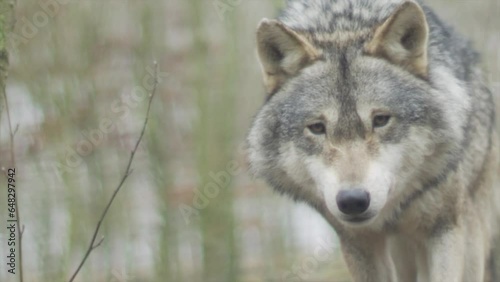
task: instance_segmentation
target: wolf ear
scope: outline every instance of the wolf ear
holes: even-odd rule
[[[319,57],[318,51],[301,36],[278,21],[274,20],[263,19],[260,23],[257,32],[258,55],[263,69],[265,86],[269,95],[273,94],[280,89],[287,79],[296,74],[303,68],[311,63]]]
[[[401,5],[392,16],[391,16],[380,26],[375,31],[373,39],[364,47],[367,53],[371,55],[384,58],[392,63],[400,66],[419,77],[426,78],[428,73],[428,62],[427,53],[429,29],[424,12],[420,6],[414,2],[408,1]]]

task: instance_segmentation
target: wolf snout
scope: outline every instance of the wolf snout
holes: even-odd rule
[[[370,194],[366,191],[362,189],[350,189],[348,190],[343,190],[338,193],[336,197],[336,201],[339,209],[344,214],[352,216],[360,215],[365,212],[368,208],[370,204]]]

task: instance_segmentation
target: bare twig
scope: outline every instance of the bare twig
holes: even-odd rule
[[[105,237],[103,236],[98,243],[93,246],[92,245],[92,249],[95,249],[101,245],[104,240]]]
[[[18,242],[19,250],[18,248],[19,260],[19,282],[23,282],[23,263],[22,238],[24,231],[24,224],[21,230],[21,222],[18,202],[19,198],[14,201],[15,209],[15,213],[18,226],[17,231],[18,238]],[[16,165],[14,143],[15,135],[20,127],[18,123],[13,131],[11,121],[9,105],[7,96],[5,88],[3,89],[3,93],[7,115],[9,129],[10,141],[10,149],[11,165],[15,170]]]
[[[101,216],[97,224],[93,234],[92,238],[85,254],[81,262],[78,267],[69,280],[69,282],[73,281],[81,269],[91,253],[95,249],[101,245],[104,239],[104,237],[97,243],[95,243],[98,234],[103,221],[116,196],[121,189],[126,180],[132,173],[131,165],[133,161],[136,152],[143,138],[149,119],[149,115],[153,99],[155,95],[158,83],[158,65],[156,61],[154,63],[155,70],[154,73],[154,83],[152,91],[150,95],[145,119],[140,135],[132,151],[127,165],[123,176],[114,191]]]

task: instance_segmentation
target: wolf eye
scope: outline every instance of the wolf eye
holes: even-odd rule
[[[326,133],[326,128],[324,124],[322,123],[314,123],[316,124],[309,125],[308,128],[313,134],[317,135],[321,135]]]
[[[391,118],[391,116],[389,115],[376,115],[373,119],[373,128],[378,128],[383,127],[387,125]]]

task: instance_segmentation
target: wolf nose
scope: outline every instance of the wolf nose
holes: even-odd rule
[[[338,193],[336,197],[336,201],[339,209],[342,213],[349,215],[360,215],[368,209],[370,202],[370,197],[369,193],[361,189],[353,189],[349,190],[343,190]]]

